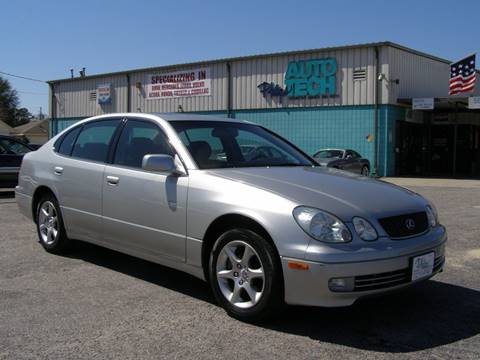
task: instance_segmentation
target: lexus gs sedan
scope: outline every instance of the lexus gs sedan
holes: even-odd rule
[[[364,158],[357,152],[353,150],[349,149],[321,149],[313,155],[314,159],[323,166],[331,167],[360,174],[366,176],[370,175],[370,163],[368,159]]]
[[[359,298],[402,288],[428,279],[443,269],[445,258],[446,229],[439,223],[434,205],[414,192],[370,178],[320,166],[311,158],[295,146],[266,128],[245,121],[185,114],[144,114],[127,113],[103,115],[83,120],[54,137],[37,151],[26,154],[22,163],[16,197],[21,212],[35,222],[40,243],[50,253],[64,252],[74,239],[89,242],[184,271],[208,282],[218,302],[231,316],[246,321],[258,321],[274,314],[285,304],[331,307],[352,305]],[[244,156],[247,146],[276,150],[256,152],[254,157]]]

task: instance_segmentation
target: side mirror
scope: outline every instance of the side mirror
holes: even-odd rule
[[[176,174],[184,174],[184,171],[178,170],[173,157],[169,155],[161,154],[148,154],[143,157],[142,164],[142,168],[147,171],[167,173]]]
[[[352,155],[350,154],[349,153],[346,157],[347,160],[352,158]]]

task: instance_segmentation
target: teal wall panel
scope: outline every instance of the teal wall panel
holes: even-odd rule
[[[367,140],[367,136],[374,133],[373,108],[366,106],[364,107],[334,107],[291,109],[252,111],[235,111],[235,117],[260,124],[278,133],[292,142],[311,155],[319,149],[331,147],[348,148],[354,149],[367,158],[373,159],[374,143]]]

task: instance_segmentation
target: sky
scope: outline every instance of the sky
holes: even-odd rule
[[[353,0],[316,1],[250,0],[233,1],[227,0],[169,0],[83,0],[78,1],[56,0],[16,0],[2,2],[0,28],[0,71],[41,80],[49,80],[69,77],[71,68],[75,69],[75,75],[84,66],[88,75],[132,69],[247,55],[385,41],[390,41],[451,60],[456,60],[480,50],[478,19],[480,0],[462,0],[462,9],[455,8],[456,2],[440,0],[393,1]],[[9,80],[18,93],[22,105],[35,114],[48,111],[48,86],[42,83],[1,75]]]

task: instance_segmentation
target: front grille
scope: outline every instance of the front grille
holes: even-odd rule
[[[381,289],[392,287],[404,284],[411,282],[411,268],[406,268],[399,270],[375,274],[356,276],[354,279],[354,285],[355,283],[354,291],[365,291]],[[439,271],[443,265],[444,261],[444,257],[437,257],[434,261],[433,274]]]
[[[379,222],[386,232],[392,239],[399,238],[409,237],[425,232],[428,228],[428,220],[426,212],[417,212],[419,213],[414,213],[390,217],[379,219]],[[412,227],[411,225],[415,225]]]

